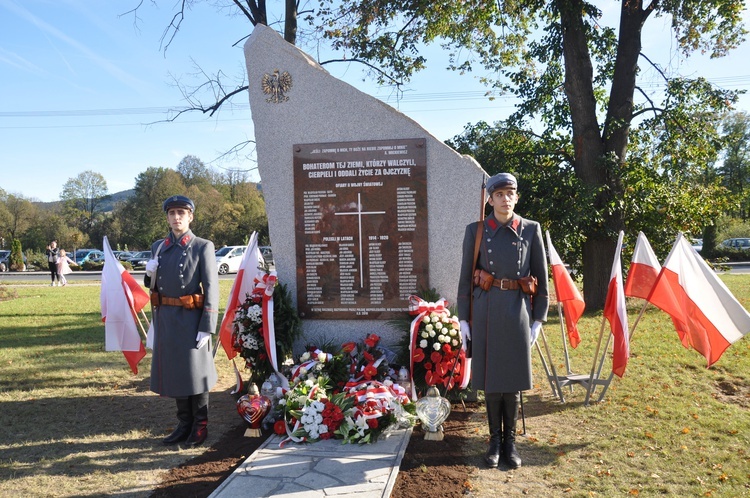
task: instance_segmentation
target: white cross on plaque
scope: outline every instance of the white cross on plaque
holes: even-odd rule
[[[362,237],[362,215],[368,215],[385,214],[385,211],[362,211],[361,198],[361,193],[357,193],[358,198],[357,203],[357,210],[353,212],[336,212],[335,215],[358,215],[358,227],[359,249],[359,263],[360,285],[361,289],[363,286],[363,260]]]

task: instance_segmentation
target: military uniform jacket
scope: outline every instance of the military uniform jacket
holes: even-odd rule
[[[533,321],[546,321],[548,309],[548,273],[541,228],[538,223],[515,215],[507,225],[501,225],[492,214],[481,223],[482,234],[477,267],[489,272],[497,279],[505,278],[514,280],[530,275],[536,276],[538,280],[538,292],[533,298],[520,290],[504,290],[493,286],[486,292],[477,286],[472,289],[472,281],[476,233],[479,223],[473,223],[467,226],[464,236],[462,262],[457,299],[459,319],[469,321],[471,312],[472,360],[472,387],[490,393],[506,393],[526,390],[532,387],[530,344],[530,326]],[[473,311],[470,305],[473,298]]]
[[[164,296],[175,298],[192,294],[204,294],[204,308],[190,310],[177,306],[162,305],[153,309],[154,336],[151,381],[151,390],[164,396],[173,397],[183,397],[207,392],[217,383],[217,374],[210,345],[197,349],[196,336],[199,331],[214,334],[217,326],[219,297],[218,276],[214,245],[211,241],[197,237],[189,230],[178,240],[170,233],[165,239],[157,241],[152,245],[152,254],[156,255],[160,245],[154,290]],[[145,277],[146,286],[151,287],[151,278]]]

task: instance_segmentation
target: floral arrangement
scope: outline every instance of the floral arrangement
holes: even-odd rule
[[[468,384],[469,366],[462,344],[458,318],[450,313],[447,307],[447,303],[442,299],[433,303],[425,301],[413,295],[410,299],[410,313],[416,316],[412,322],[411,329],[411,354],[412,372],[414,379],[420,383],[423,379],[427,386],[438,385],[443,385],[447,391],[457,386],[463,388]]]
[[[284,442],[313,442],[324,439],[340,439],[347,443],[363,444],[375,441],[385,433],[399,427],[413,426],[415,409],[404,389],[392,380],[392,374],[383,350],[377,347],[379,340],[378,335],[370,334],[361,344],[346,343],[335,353],[327,353],[317,348],[311,348],[300,356],[300,364],[292,369],[290,390],[282,391],[276,410],[275,433],[288,436]]]
[[[300,320],[291,303],[291,298],[285,286],[276,284],[275,275],[267,271],[263,277],[256,282],[256,286],[252,293],[246,295],[246,299],[237,309],[233,323],[232,336],[232,346],[245,361],[245,367],[251,371],[251,382],[260,385],[269,375],[275,371],[268,354],[263,330],[264,324],[264,300],[268,300],[273,306],[274,339],[276,350],[276,357],[280,359],[290,356],[294,340],[301,334]]]

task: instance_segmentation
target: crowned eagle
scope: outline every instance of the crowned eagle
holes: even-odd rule
[[[288,101],[289,97],[284,94],[292,88],[292,76],[286,71],[280,73],[279,69],[275,69],[271,75],[265,73],[262,78],[262,89],[264,93],[271,96],[265,100],[270,103],[278,103]]]

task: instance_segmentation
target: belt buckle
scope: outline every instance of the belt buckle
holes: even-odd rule
[[[506,278],[504,278],[500,280],[500,289],[503,290],[510,290],[510,288],[505,286],[505,285],[510,283],[510,280]]]

